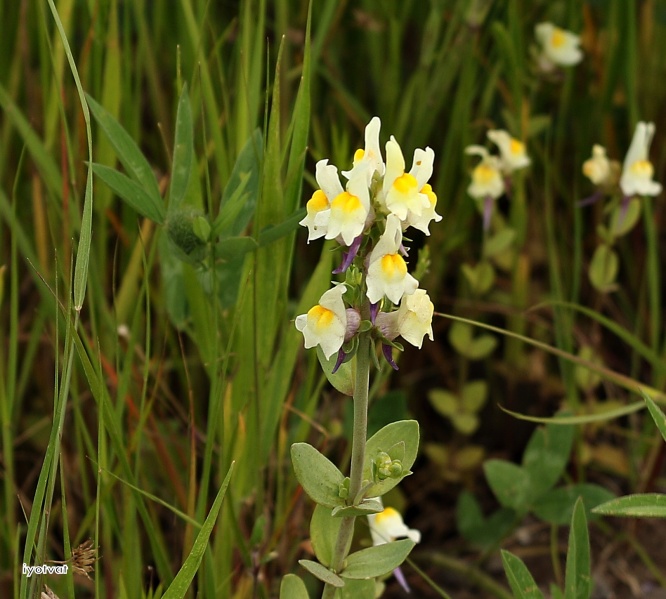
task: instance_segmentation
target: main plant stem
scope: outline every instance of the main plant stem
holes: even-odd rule
[[[349,496],[355,503],[363,482],[363,472],[367,434],[367,420],[369,389],[369,381],[371,341],[368,336],[361,334],[359,340],[359,346],[356,355],[356,372],[353,401],[354,411]],[[337,573],[341,570],[348,553],[354,530],[355,517],[342,518],[342,520],[331,563],[331,569]],[[331,584],[326,584],[322,594],[322,599],[333,599],[336,589]]]

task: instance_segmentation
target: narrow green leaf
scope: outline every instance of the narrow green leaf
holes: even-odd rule
[[[595,514],[624,517],[639,517],[666,518],[666,495],[654,493],[647,494],[633,494],[614,499],[595,507],[592,511]]]
[[[645,392],[641,390],[641,394],[642,394],[649,411],[665,442],[666,440],[666,415]]]
[[[85,293],[87,285],[88,272],[92,234],[93,191],[92,178],[92,170],[88,168],[86,180],[86,186],[80,236],[77,251],[75,266],[73,291],[74,299],[74,307],[77,312],[81,310],[85,297]]]
[[[164,212],[163,208],[159,208],[146,192],[143,187],[122,173],[114,169],[104,165],[94,163],[92,166],[93,173],[106,183],[116,194],[141,215],[150,219],[159,224],[163,224],[164,220]]]
[[[358,551],[349,555],[346,560],[341,575],[346,578],[355,579],[366,579],[375,578],[387,574],[402,564],[411,551],[415,544],[411,539],[402,539]]]
[[[281,223],[277,225],[272,225],[262,229],[259,235],[259,243],[262,247],[266,246],[296,230],[299,226],[299,222],[306,216],[306,208],[299,208]]]
[[[309,595],[306,587],[303,581],[297,576],[293,574],[288,574],[283,577],[281,582],[279,599],[309,599]]]
[[[257,243],[252,237],[229,237],[221,240],[215,247],[215,256],[226,261],[236,260],[244,256],[249,252],[253,251],[259,247]]]
[[[291,454],[294,471],[297,479],[308,496],[317,503],[332,508],[339,505],[344,505],[344,500],[340,496],[340,490],[344,477],[337,467],[314,447],[306,443],[294,443],[291,448]]]
[[[124,128],[97,102],[91,96],[86,94],[90,109],[95,119],[107,136],[117,155],[119,160],[135,180],[140,184],[156,206],[160,206],[163,217],[164,208],[159,191],[157,181],[150,165],[134,141]]]
[[[223,193],[219,212],[213,227],[214,233],[226,236],[237,236],[243,233],[251,220],[256,208],[259,193],[261,169],[263,158],[263,137],[260,129],[256,129],[247,141],[239,154]]]
[[[198,569],[206,549],[208,545],[208,541],[213,529],[230,481],[233,470],[234,464],[233,461],[219,490],[212,506],[195,540],[190,553],[173,580],[162,597],[162,599],[180,599],[184,597]]]
[[[589,599],[592,589],[592,585],[590,565],[590,549],[587,523],[583,501],[579,498],[576,503],[573,513],[569,538],[565,575],[565,599]]]
[[[39,136],[32,127],[29,121],[14,102],[4,86],[0,83],[0,106],[2,110],[3,118],[12,124],[20,135],[42,176],[43,180],[56,197],[60,197],[62,193],[62,177],[58,164],[53,156],[47,149]]]
[[[505,550],[501,550],[501,557],[505,573],[515,599],[543,599],[543,595],[523,561],[520,558]]]
[[[181,205],[185,197],[190,179],[194,162],[194,136],[191,106],[189,100],[187,85],[184,85],[180,97],[177,111],[170,186],[169,195],[169,211],[176,209]]]
[[[345,583],[338,575],[321,564],[310,560],[301,559],[303,560],[299,560],[299,564],[305,569],[318,579],[325,583],[333,586],[339,588],[343,587]]]

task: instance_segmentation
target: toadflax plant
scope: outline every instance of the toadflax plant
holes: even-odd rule
[[[365,128],[365,147],[355,153],[351,170],[341,172],[345,180],[341,181],[337,168],[323,159],[316,164],[317,189],[307,204],[307,216],[299,223],[308,228],[308,241],[333,238],[343,247],[341,263],[333,272],[345,278],[323,294],[317,305],[296,318],[295,325],[303,334],[306,348],[316,348],[324,371],[336,388],[353,396],[354,414],[351,465],[348,477],[314,447],[305,443],[294,443],[291,452],[295,474],[307,495],[316,503],[310,529],[312,545],[318,561],[301,560],[299,564],[324,583],[322,599],[354,597],[371,599],[375,597],[375,579],[388,574],[400,566],[415,544],[413,537],[380,544],[349,554],[356,517],[383,513],[381,497],[408,475],[417,455],[419,432],[417,421],[392,422],[367,440],[367,412],[371,364],[380,367],[380,358],[397,370],[392,350],[403,350],[398,338],[420,348],[426,335],[432,340],[433,303],[408,270],[402,232],[412,226],[428,235],[430,222],[442,220],[435,210],[437,198],[428,182],[433,172],[434,151],[430,148],[415,150],[411,169],[407,172],[402,150],[393,136],[387,143],[385,163],[379,145],[380,120],[375,116]],[[282,579],[281,598],[308,599],[305,585],[296,575]]]

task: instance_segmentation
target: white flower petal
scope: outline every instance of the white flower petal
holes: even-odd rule
[[[583,174],[590,179],[594,185],[604,185],[610,182],[611,176],[611,166],[604,147],[598,144],[594,144],[592,152],[592,157],[584,162],[582,169]]]
[[[629,149],[626,155],[620,180],[620,185],[624,195],[630,197],[637,195],[646,195],[653,196],[661,193],[662,185],[652,180],[654,172],[653,166],[649,159],[649,150],[655,128],[653,123],[638,122]]]
[[[528,156],[527,157],[525,144],[513,137],[506,130],[491,130],[486,134],[490,140],[498,146],[501,156],[501,167],[504,172],[509,173],[527,166],[532,162]]]
[[[418,288],[412,295],[408,295],[403,298],[398,311],[398,329],[399,333],[406,341],[420,349],[422,346],[423,338],[427,334],[430,340],[434,340],[432,328],[432,319],[434,311],[434,306],[426,291]]]
[[[421,538],[421,532],[415,529],[411,529],[405,525],[401,515],[398,511],[393,508],[389,507],[377,514],[372,514],[368,516],[370,531],[374,546],[382,545],[395,540],[400,537],[406,537],[419,544]]]
[[[317,162],[316,166],[315,177],[319,186],[326,196],[329,202],[332,202],[334,198],[344,191],[339,179],[337,166],[332,165],[328,165],[328,158]]]
[[[551,23],[546,22],[537,24],[535,28],[535,35],[541,46],[543,56],[551,63],[562,66],[571,66],[581,61],[583,56],[580,46],[580,37],[566,30],[557,27]]]
[[[298,315],[295,320],[295,326],[304,336],[306,350],[319,345],[327,359],[335,354],[343,345],[346,331],[347,321],[346,309],[342,297],[346,290],[345,284],[340,284],[324,293],[321,297],[319,303],[309,310],[307,314]]]
[[[481,162],[472,170],[472,181],[467,190],[472,197],[479,199],[483,199],[489,197],[495,199],[499,197],[504,193],[505,189],[504,181],[502,176],[500,162],[496,156],[492,156],[486,153]]]
[[[418,281],[407,272],[407,268],[404,258],[400,255],[399,250],[402,240],[402,234],[400,222],[397,216],[390,214],[387,218],[386,230],[370,254],[367,276],[367,296],[372,303],[377,303],[386,295],[393,303],[398,304],[403,296],[414,293],[418,286]]]

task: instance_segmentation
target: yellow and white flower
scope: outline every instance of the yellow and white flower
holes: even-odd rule
[[[636,195],[655,196],[662,192],[661,184],[653,180],[654,168],[648,157],[651,142],[655,128],[654,123],[639,122],[636,127],[630,147],[626,155],[620,180],[620,186],[624,195],[629,198]]]
[[[411,295],[418,287],[418,281],[407,272],[406,260],[399,254],[402,241],[402,232],[399,218],[393,214],[389,214],[386,223],[386,229],[373,249],[369,257],[367,277],[367,296],[372,304],[376,304],[385,296],[395,304],[399,303],[403,295]]]
[[[381,126],[381,120],[377,117],[373,117],[365,129],[365,148],[357,150],[354,155],[353,162],[353,168],[348,171],[341,171],[346,178],[353,179],[356,173],[360,169],[364,169],[367,179],[367,185],[370,186],[373,178],[376,173],[380,178],[384,175],[385,167],[382,157],[379,141],[379,134]]]
[[[346,290],[345,284],[339,284],[323,294],[318,303],[305,314],[297,316],[295,320],[295,326],[304,336],[306,350],[319,345],[327,359],[340,350],[344,342],[347,326],[347,313],[342,297]]]
[[[386,146],[386,170],[380,197],[380,201],[388,212],[398,217],[404,223],[408,218],[412,219],[422,217],[424,211],[430,208],[430,200],[421,190],[429,178],[432,172],[432,163],[434,159],[434,153],[429,147],[426,151],[420,149],[419,160],[415,152],[415,164],[409,173],[405,172],[405,161],[401,148],[392,135]]]
[[[370,531],[374,547],[394,541],[398,538],[405,537],[411,539],[414,543],[419,543],[421,539],[421,533],[416,529],[412,529],[406,526],[400,513],[395,509],[391,507],[387,507],[383,511],[376,514],[368,515]]]
[[[541,47],[541,53],[539,57],[539,64],[543,71],[551,71],[557,66],[571,66],[577,64],[582,60],[583,54],[580,48],[580,37],[569,31],[560,28],[549,22],[536,24],[535,31],[535,35]]]
[[[328,159],[317,161],[315,176],[320,189],[316,190],[306,206],[307,214],[305,218],[298,223],[308,228],[308,243],[326,235],[328,228],[328,223],[330,215],[331,202],[337,197],[344,192],[338,176],[338,169],[333,165],[328,165]]]
[[[331,203],[325,238],[330,239],[341,237],[345,245],[350,246],[353,242],[364,230],[370,211],[370,202],[369,191],[366,181],[365,170],[361,169],[356,172],[354,176],[347,184],[347,189],[334,198]]]
[[[490,155],[484,146],[472,145],[465,148],[465,153],[469,155],[477,155],[481,157],[481,160],[473,170],[471,175],[472,181],[467,190],[470,196],[477,199],[484,199],[489,198],[496,199],[504,193],[505,189],[504,180],[502,176],[500,159],[496,156]]]
[[[432,319],[434,311],[434,306],[426,291],[418,288],[413,294],[404,296],[397,312],[397,326],[399,335],[409,343],[420,349],[422,347],[423,339],[427,333],[430,340],[434,341],[432,326]]]
[[[433,173],[434,151],[428,147],[424,150],[420,149],[415,150],[414,155],[413,164],[410,173],[417,179],[417,186],[421,194],[425,195],[428,199],[428,206],[424,207],[420,216],[409,213],[403,224],[403,229],[411,226],[421,231],[427,235],[430,235],[429,226],[432,221],[438,222],[442,220],[442,216],[436,213],[437,196],[433,191],[431,185],[427,183]]]
[[[499,147],[501,158],[500,167],[505,174],[509,174],[514,171],[528,166],[531,162],[530,158],[527,156],[525,144],[519,140],[512,137],[506,130],[490,130],[487,134],[488,138]]]
[[[583,174],[595,185],[599,186],[603,186],[611,183],[612,175],[611,163],[606,154],[605,148],[598,144],[594,144],[592,152],[592,157],[584,162],[582,169]]]
[[[391,341],[400,336],[406,341],[418,348],[422,347],[423,338],[427,335],[433,341],[432,321],[434,306],[426,291],[417,288],[413,294],[403,296],[398,310],[391,312],[379,312],[375,320],[375,324],[385,338]]]

